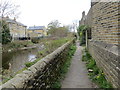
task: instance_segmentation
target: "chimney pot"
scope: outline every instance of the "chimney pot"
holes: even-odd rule
[[[16,21],[16,18],[14,16],[14,21]]]

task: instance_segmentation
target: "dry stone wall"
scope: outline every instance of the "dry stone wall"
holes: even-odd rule
[[[20,88],[22,88],[22,90],[25,90],[29,88],[35,89],[50,88],[55,82],[59,77],[60,74],[59,71],[66,60],[69,48],[70,48],[71,44],[73,44],[74,40],[73,38],[73,40],[68,42],[62,46],[60,47],[52,53],[48,55],[44,58],[39,61],[35,64],[26,70],[21,73],[16,75],[15,77],[7,82],[0,87],[4,89],[9,89],[11,88],[16,90]]]

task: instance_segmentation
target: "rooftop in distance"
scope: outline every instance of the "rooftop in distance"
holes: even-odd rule
[[[21,23],[16,21],[16,18],[12,19],[11,19],[7,16],[8,17],[3,17],[3,19],[4,20],[9,23],[18,24],[18,25],[27,27],[27,26]],[[0,17],[1,20],[2,18],[2,17]]]
[[[45,26],[31,26],[27,29],[30,30],[45,30]]]

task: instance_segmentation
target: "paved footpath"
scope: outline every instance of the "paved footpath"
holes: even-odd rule
[[[92,82],[90,81],[88,75],[87,76],[88,73],[84,62],[82,62],[82,50],[81,52],[82,47],[80,46],[79,45],[79,41],[76,42],[77,49],[72,59],[71,65],[69,69],[67,74],[66,74],[65,78],[62,82],[62,88],[93,88]]]

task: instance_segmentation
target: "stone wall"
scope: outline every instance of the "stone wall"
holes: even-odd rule
[[[119,76],[120,72],[120,68],[119,64],[120,66],[119,59],[120,61],[120,56],[118,52],[120,50],[117,46],[109,44],[103,43],[96,41],[89,41],[88,44],[88,48],[90,53],[95,60],[98,66],[99,67],[103,70],[106,76],[107,80],[113,84],[113,87],[118,88],[116,87],[120,87],[120,80]]]
[[[111,82],[113,85],[113,87],[120,87],[120,53],[120,13],[119,6],[120,8],[120,3],[116,2],[91,2],[91,7],[87,15],[86,16],[85,23],[86,24],[82,23],[84,21],[81,21],[81,25],[87,25],[91,27],[92,38],[88,40],[88,49],[93,58],[96,60],[98,66],[101,67],[106,75],[107,80]],[[100,1],[102,0],[98,0]]]
[[[80,21],[80,25],[87,25],[91,27],[92,31],[92,39],[96,41],[99,41],[104,42],[110,44],[114,44],[119,45],[120,41],[120,28],[119,30],[120,26],[119,27],[120,19],[120,15],[119,8],[118,8],[120,4],[120,3],[116,2],[98,2],[93,5],[92,6],[89,11],[87,15],[82,17],[82,19]]]
[[[3,84],[1,88],[13,88],[13,90],[16,89],[23,88],[23,90],[29,88],[39,89],[42,88],[50,88],[59,77],[59,71],[66,60],[67,57],[66,57],[68,53],[68,51],[71,45],[74,41],[74,39],[61,46],[62,47],[60,47],[52,53],[48,55],[44,58],[39,61],[35,64],[26,70],[21,73],[16,75],[15,77],[4,84]]]
[[[118,30],[118,21],[120,13],[118,10],[118,4],[119,6],[118,2],[98,2],[100,3],[96,3],[92,8],[92,38],[96,41],[100,41],[110,44],[114,44],[118,45],[120,37],[120,32]]]

